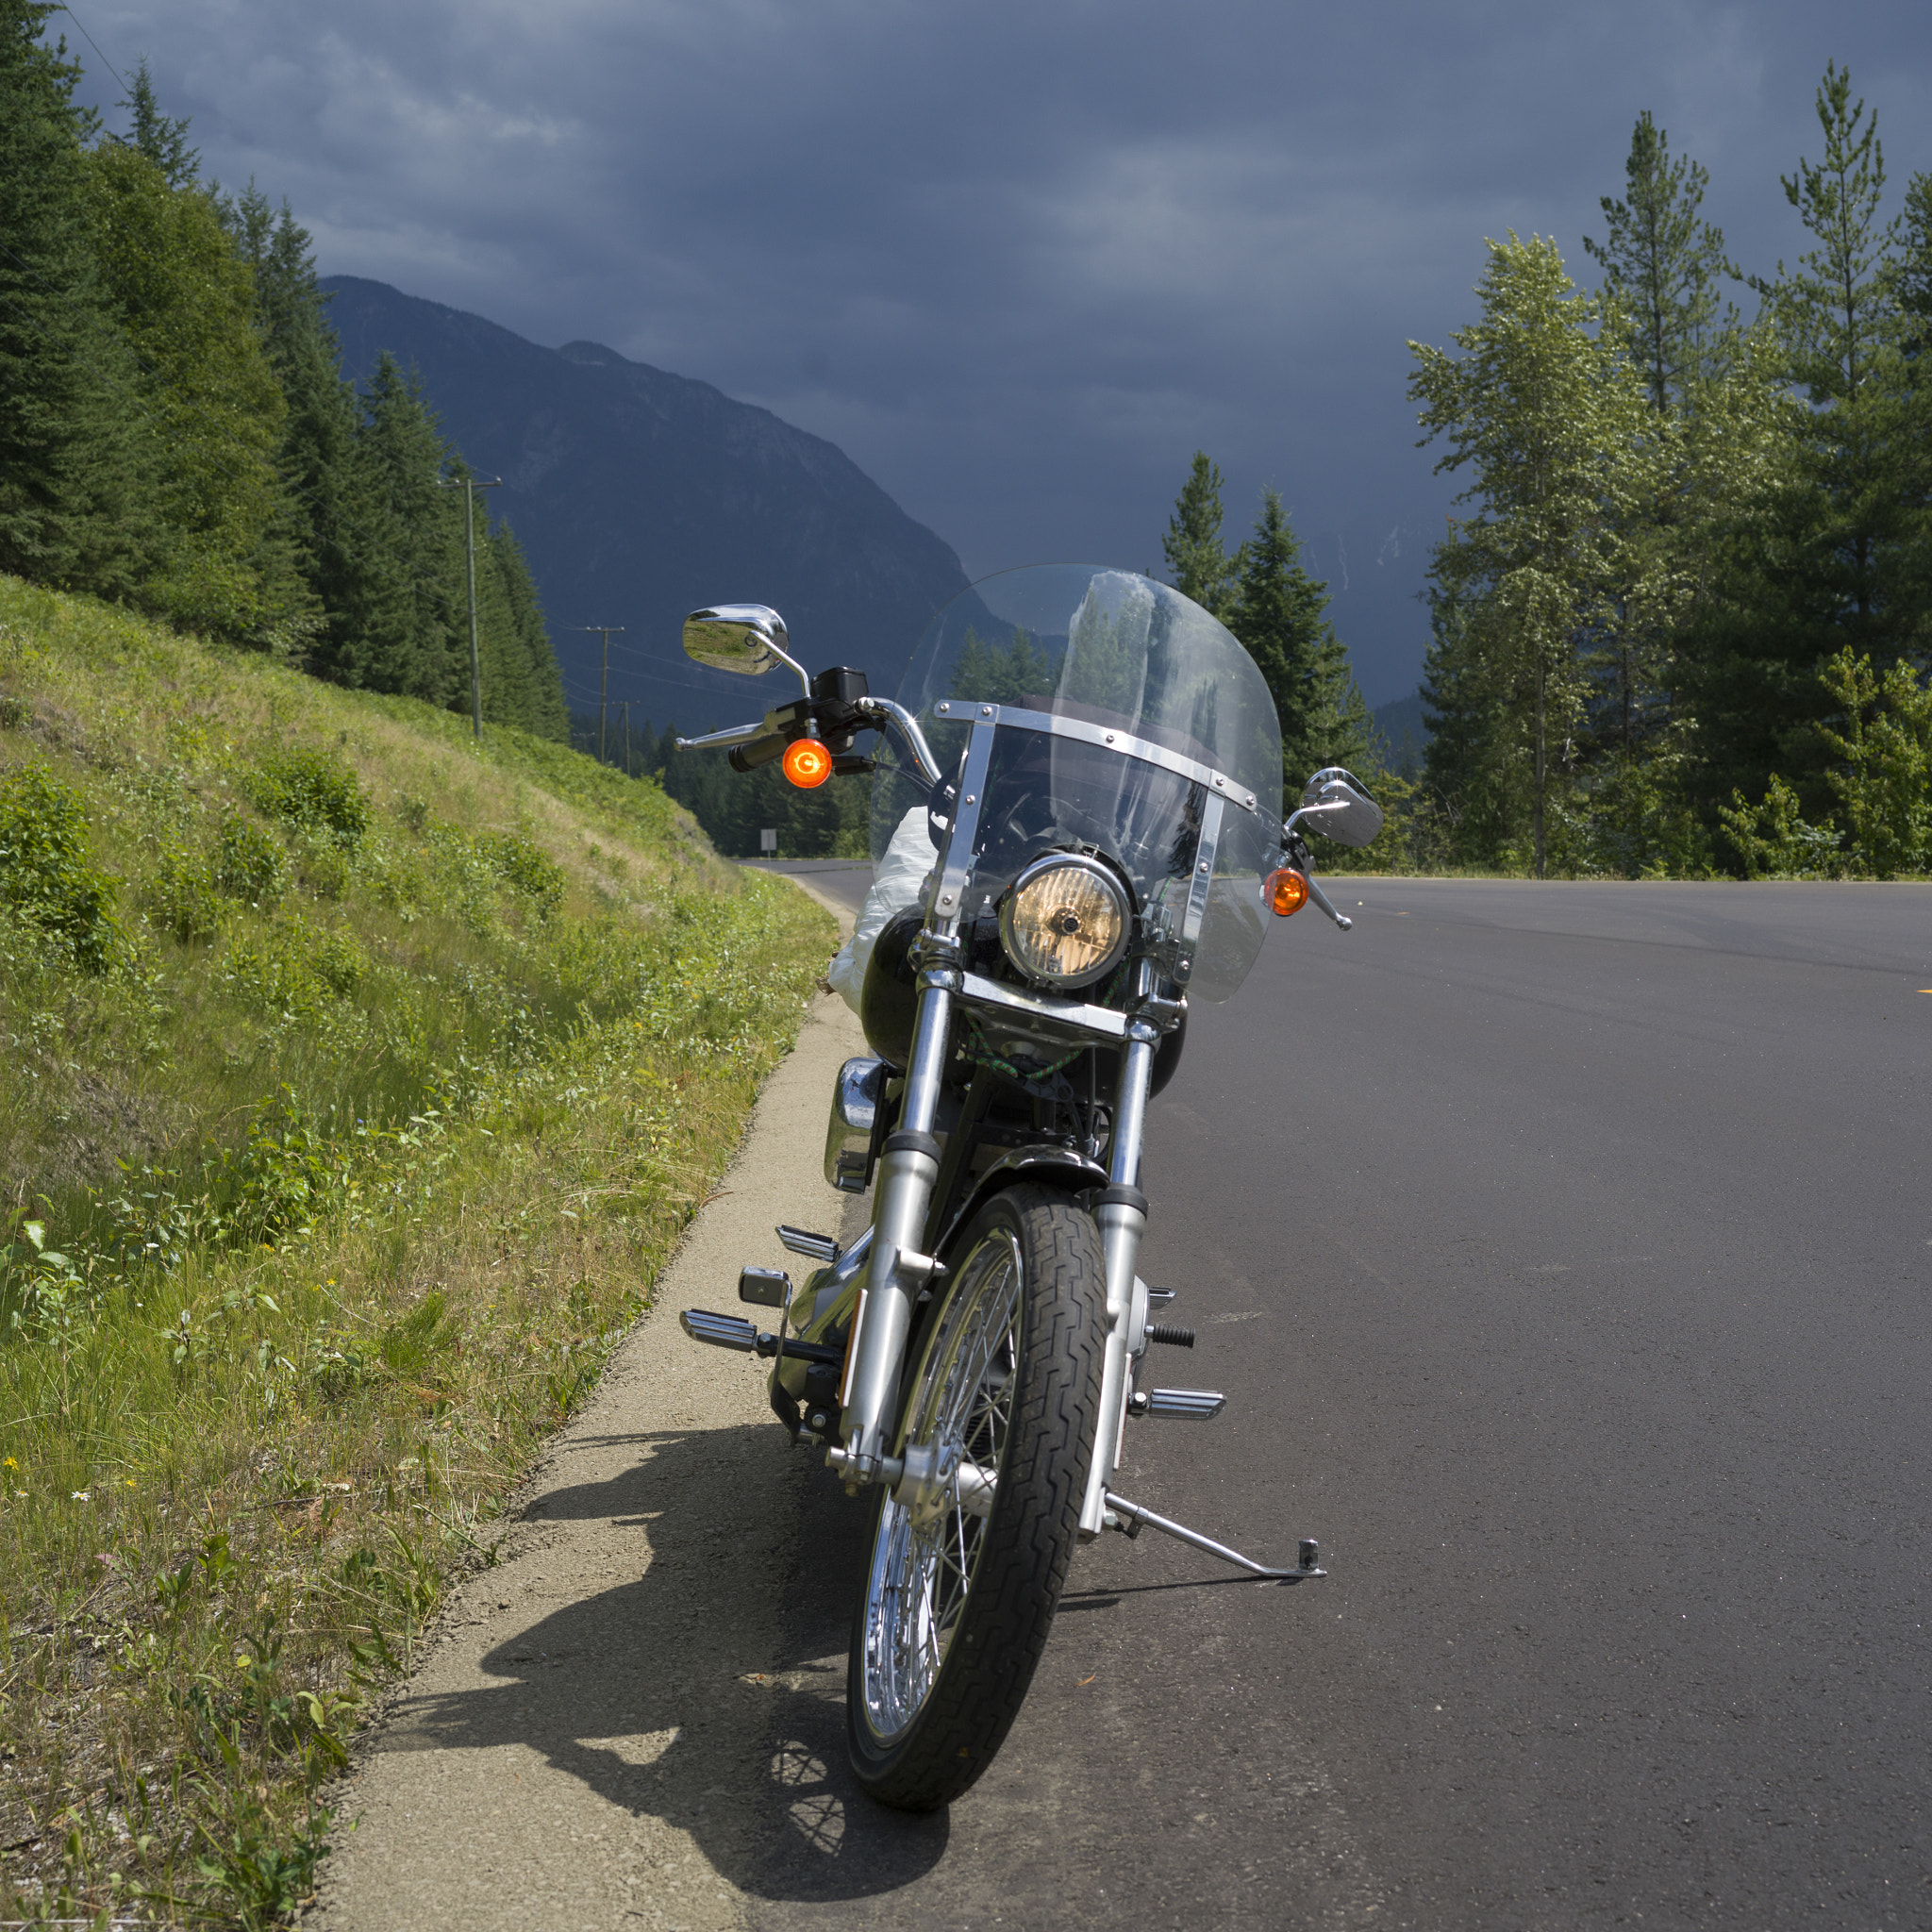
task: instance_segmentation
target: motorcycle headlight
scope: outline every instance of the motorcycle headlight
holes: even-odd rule
[[[1102,863],[1080,854],[1053,854],[1035,861],[1020,874],[1000,909],[1000,932],[1005,950],[1015,966],[1029,977],[1059,987],[1077,987],[1097,979],[1115,966],[1126,948],[1131,927],[1130,907],[1121,884]]]

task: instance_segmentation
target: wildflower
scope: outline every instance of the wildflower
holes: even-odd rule
[[[9,1456],[5,1458],[3,1466],[8,1469],[18,1469],[19,1465],[15,1457]]]
[[[91,1492],[85,1490],[73,1491],[70,1499],[84,1503],[91,1500]]]

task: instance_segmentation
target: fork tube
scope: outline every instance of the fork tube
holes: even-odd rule
[[[1145,1201],[1138,1187],[1145,1110],[1158,1033],[1143,1021],[1129,1026],[1115,1099],[1112,1141],[1109,1153],[1109,1183],[1094,1211],[1105,1260],[1108,1329],[1104,1354],[1102,1396],[1079,1529],[1083,1541],[1098,1536],[1104,1525],[1106,1488],[1117,1461],[1128,1388],[1128,1366],[1134,1337],[1129,1334],[1136,1262],[1145,1223]]]
[[[852,1361],[842,1424],[850,1458],[844,1466],[847,1476],[869,1481],[887,1448],[883,1439],[912,1314],[914,1288],[900,1266],[901,1252],[917,1255],[938,1171],[940,1147],[931,1131],[937,1113],[952,1020],[954,976],[943,968],[921,973],[920,1001],[900,1126],[887,1138],[880,1166],[870,1265],[852,1342]]]

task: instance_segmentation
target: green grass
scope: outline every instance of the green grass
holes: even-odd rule
[[[537,1444],[582,1398],[732,1150],[760,1077],[788,1047],[835,932],[803,894],[724,865],[663,793],[554,745],[494,729],[475,750],[465,721],[414,704],[358,695],[0,576],[0,1918],[271,1924],[306,1896],[331,1824],[316,1801],[371,1690],[406,1667],[452,1565],[489,1558],[491,1518]]]

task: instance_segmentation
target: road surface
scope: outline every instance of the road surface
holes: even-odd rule
[[[1932,1422],[1932,888],[1341,881],[1347,936],[1308,908],[1279,929],[1236,1001],[1193,1014],[1187,1060],[1150,1117],[1144,1186],[1154,1204],[1143,1273],[1182,1291],[1171,1317],[1198,1327],[1197,1349],[1158,1351],[1160,1379],[1228,1391],[1215,1424],[1132,1423],[1119,1490],[1277,1560],[1318,1534],[1330,1578],[1287,1590],[1239,1579],[1149,1534],[1082,1553],[1027,1707],[992,1771],[946,1816],[908,1821],[871,1807],[843,1772],[840,1698],[859,1516],[823,1473],[742,1428],[717,1434],[748,1474],[722,1524],[679,1513],[680,1482],[707,1439],[631,1454],[621,1498],[659,1553],[623,1584],[653,1646],[676,1635],[680,1559],[741,1636],[707,1631],[714,1678],[650,1695],[650,1735],[685,1725],[648,1785],[594,1769],[625,1761],[619,1675],[519,1666],[584,1610],[558,1610],[495,1637],[481,1667],[522,1703],[460,1746],[513,1757],[523,1728],[604,1740],[548,1754],[561,1829],[630,1879],[550,1924],[739,1924],[772,1932],[858,1926],[1202,1926],[1924,1925],[1932,1923],[1932,1654],[1926,1637]],[[637,1843],[687,1845],[701,1911],[637,1877]],[[732,1589],[704,1562],[719,1540],[756,1551]],[[651,1685],[681,1671],[675,1645],[623,1661]]]

